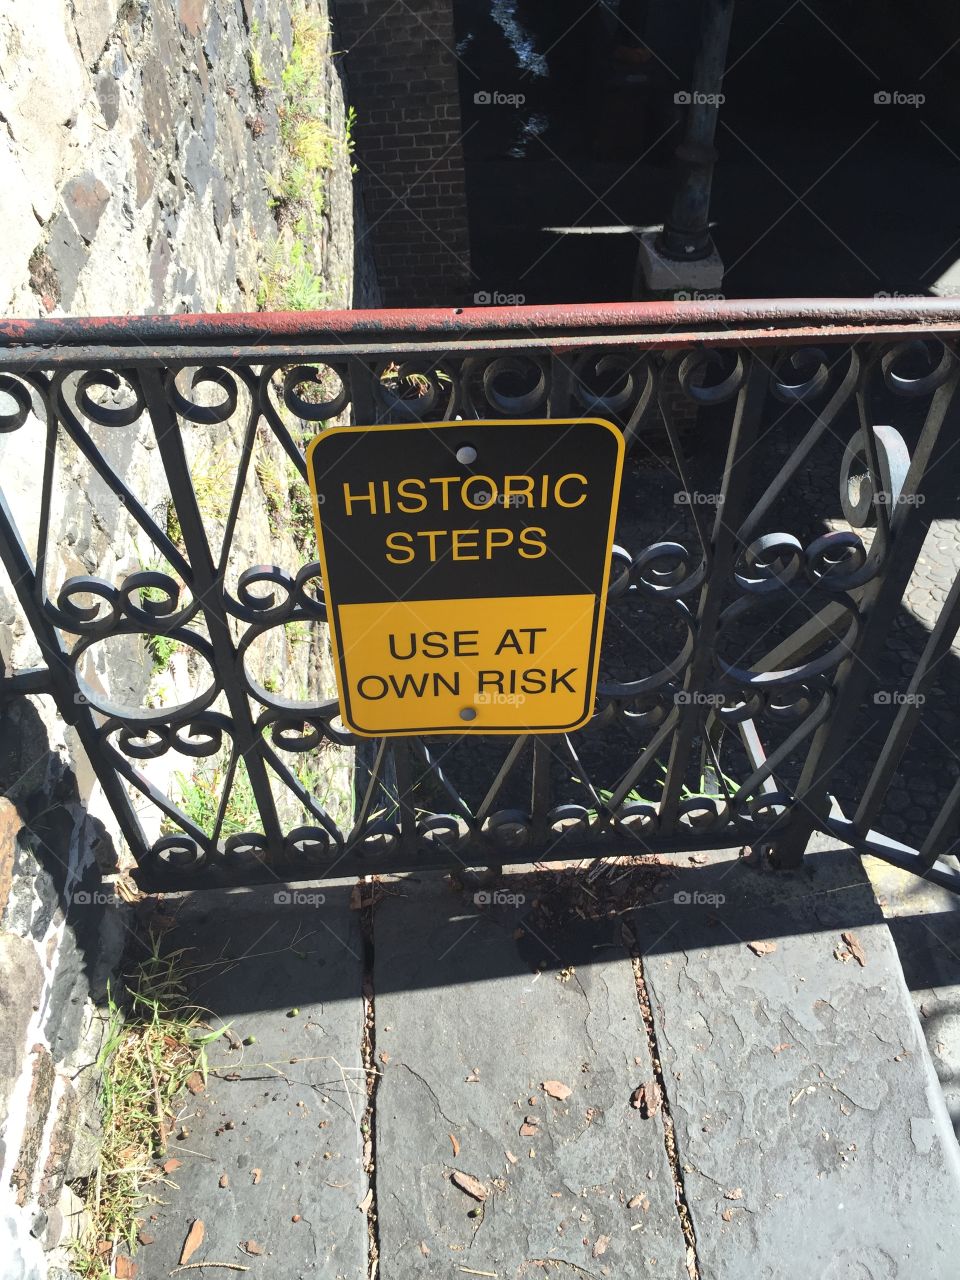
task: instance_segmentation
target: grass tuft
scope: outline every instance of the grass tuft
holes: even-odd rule
[[[230,445],[225,443],[212,447],[199,449],[190,467],[191,479],[198,507],[205,522],[212,525],[223,524],[229,511],[235,477],[234,453]],[[172,496],[167,505],[166,520],[166,532],[171,541],[181,549],[185,548],[182,530]]]
[[[227,770],[226,761],[222,753],[204,761],[191,776],[179,772],[174,775],[179,791],[179,806],[190,820],[208,835],[212,834],[223,793]],[[221,839],[232,835],[260,829],[259,812],[245,762],[241,757],[237,763],[219,835]],[[181,830],[172,820],[165,820],[162,827],[164,835]]]
[[[246,53],[247,63],[251,84],[256,102],[262,107],[269,91],[273,87],[266,73],[261,54],[258,46],[262,36],[262,29],[260,21],[255,17],[250,24],[249,35],[249,42]]]
[[[119,997],[108,991],[107,1034],[97,1065],[102,1073],[101,1096],[103,1139],[96,1173],[88,1179],[86,1190],[87,1228],[73,1247],[72,1267],[83,1280],[108,1280],[114,1273],[117,1254],[134,1254],[143,1212],[156,1201],[165,1176],[157,1161],[165,1153],[168,1136],[176,1121],[179,1097],[189,1077],[196,1073],[206,1082],[206,1047],[223,1032],[209,1029],[203,1021],[203,1010],[187,1001],[185,980],[189,972],[184,948],[163,954],[159,936],[149,935],[146,955],[127,976]]]
[[[281,466],[272,455],[265,453],[256,463],[255,470],[264,498],[270,533],[273,539],[281,537],[284,531],[286,490]]]

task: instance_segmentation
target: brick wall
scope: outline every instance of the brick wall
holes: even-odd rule
[[[356,154],[384,304],[388,306],[440,305],[463,301],[470,267],[457,69],[451,0],[408,0],[397,6],[378,0],[336,0],[334,11],[334,47],[343,51],[350,101],[357,111]]]

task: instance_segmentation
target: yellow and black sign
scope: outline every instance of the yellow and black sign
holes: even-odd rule
[[[582,420],[473,421],[330,429],[312,440],[307,455],[343,718],[352,731],[366,736],[456,733],[565,732],[584,724],[592,712],[624,444],[622,434],[606,421]]]

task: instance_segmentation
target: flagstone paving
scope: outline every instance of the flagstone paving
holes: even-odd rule
[[[730,852],[672,859],[587,880],[584,871],[509,875],[481,889],[430,876],[386,881],[361,899],[350,882],[283,890],[196,894],[165,905],[178,916],[168,945],[193,947],[193,997],[230,1030],[212,1049],[207,1087],[187,1098],[167,1156],[176,1160],[137,1257],[139,1280],[158,1280],[178,1267],[192,1223],[203,1221],[203,1238],[187,1262],[248,1267],[251,1277],[405,1280],[409,1277],[696,1277],[700,1280],[953,1277],[959,1245],[960,1154],[892,941],[858,858],[825,842],[800,873],[764,872]]]

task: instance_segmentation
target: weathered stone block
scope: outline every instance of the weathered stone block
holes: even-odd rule
[[[10,1095],[22,1068],[22,1056],[29,1024],[34,1008],[39,1002],[43,984],[43,975],[37,951],[30,942],[12,934],[4,933],[0,935],[0,1132],[4,1129],[8,1114]]]
[[[707,865],[676,869],[679,894],[631,914],[643,963],[701,1277],[723,1280],[789,1275],[791,1280],[851,1280],[856,1276],[901,1280],[953,1275],[960,1233],[954,1209],[960,1184],[960,1159],[891,939],[857,855],[834,847],[828,844],[795,873],[764,874],[725,852],[708,855]],[[843,940],[853,928],[864,951],[863,963],[841,959]],[[775,940],[772,951],[758,955],[751,940]]]
[[[84,62],[91,68],[95,66],[107,42],[115,24],[122,4],[122,0],[84,0],[84,3],[72,6],[72,17]]]
[[[3,193],[4,253],[0,259],[0,303],[6,308],[10,297],[16,287],[27,275],[27,264],[39,234],[39,229],[33,213],[33,207],[37,192],[22,167],[19,155],[15,153],[8,138],[0,138],[0,189]]]
[[[201,200],[205,192],[211,176],[210,153],[205,148],[201,136],[195,133],[190,138],[185,149],[183,169],[185,179],[196,194]]]
[[[24,1216],[7,1213],[0,1220],[0,1247],[3,1253],[6,1280],[41,1280],[41,1257],[38,1243],[31,1237],[28,1221],[24,1221]],[[56,1280],[52,1272],[47,1280]]]
[[[64,805],[51,804],[51,795],[44,791],[40,797],[32,797],[27,807],[35,807],[38,799],[46,808],[33,823],[22,827],[16,845],[11,887],[6,908],[0,917],[3,927],[24,937],[31,936],[39,943],[43,940],[60,906],[68,872],[75,849],[75,818]]]
[[[265,1252],[255,1261],[257,1280],[289,1280],[296,1275],[353,1280],[368,1273],[366,1219],[356,1207],[366,1192],[366,1179],[359,1158],[358,1118],[364,1095],[360,1048],[364,1013],[361,999],[363,946],[357,913],[349,911],[349,888],[325,886],[325,906],[276,905],[272,889],[243,896],[192,895],[168,940],[171,947],[191,945],[191,963],[201,965],[222,955],[238,956],[236,965],[214,965],[200,986],[202,1002],[215,1018],[233,1022],[242,1007],[243,1032],[256,1034],[256,1052],[265,1061],[299,1060],[282,1092],[255,1080],[224,1081],[222,1073],[235,1071],[237,1054],[222,1037],[209,1048],[211,1073],[204,1093],[190,1109],[191,1147],[216,1151],[218,1166],[212,1178],[208,1162],[186,1159],[150,1228],[156,1242],[141,1253],[144,1280],[166,1274],[168,1257],[177,1257],[191,1220],[205,1221],[207,1257],[231,1257],[238,1241],[253,1235]],[[242,955],[264,926],[277,950],[269,966]],[[291,1018],[276,997],[280,990],[298,1015]],[[299,936],[310,932],[309,951],[300,951]],[[218,1173],[229,1172],[229,1188],[218,1186]],[[293,1212],[303,1219],[291,1224]]]
[[[570,924],[547,945],[520,928],[515,909],[482,911],[443,885],[410,883],[400,897],[379,904],[375,926],[376,1041],[380,1079],[376,1105],[377,1188],[382,1280],[438,1276],[447,1268],[437,1258],[467,1259],[479,1275],[531,1276],[686,1278],[685,1246],[675,1208],[661,1116],[644,1119],[629,1099],[638,1082],[654,1077],[632,969],[608,921]],[[474,1203],[450,1177],[454,1169],[478,1178],[489,1194],[479,1219],[469,1216]],[[536,986],[532,969],[546,950],[576,978],[565,983],[547,976]],[[626,1202],[643,1197],[644,1209],[629,1208]],[[452,992],[456,999],[455,1029],[451,1029]],[[547,1093],[545,1080],[561,1086],[560,1092]]]
[[[30,286],[39,298],[46,312],[52,311],[60,302],[60,284],[49,258],[39,247],[31,255],[29,263],[29,280]]]
[[[70,1160],[78,1119],[78,1101],[76,1092],[68,1080],[63,1080],[54,1123],[50,1137],[39,1188],[39,1201],[42,1207],[49,1210],[58,1202]]]
[[[179,22],[184,34],[196,36],[202,32],[205,21],[207,4],[205,0],[179,0],[178,12]]]
[[[59,280],[62,306],[69,310],[78,285],[80,275],[87,261],[87,247],[65,210],[61,210],[51,225],[47,253]]]
[[[136,196],[138,207],[142,208],[153,194],[154,190],[155,179],[149,153],[145,144],[140,137],[135,137],[131,143],[131,150],[133,155]]]
[[[86,1001],[91,992],[92,973],[105,911],[100,895],[89,894],[89,901],[74,901],[71,906],[58,955],[44,1028],[45,1033],[58,1060],[71,1052],[78,1040],[83,1022]]]
[[[0,797],[0,917],[4,911],[10,896],[14,867],[16,861],[18,836],[23,824],[21,817],[15,805],[7,797]]]
[[[154,304],[161,309],[166,299],[166,281],[172,259],[172,249],[169,241],[165,235],[158,235],[153,245],[150,258],[150,278],[152,286]]]
[[[22,1206],[26,1203],[40,1153],[43,1134],[49,1112],[55,1076],[54,1064],[49,1052],[41,1044],[34,1047],[33,1073],[27,1105],[27,1113],[23,1137],[17,1162],[10,1181],[16,1192],[17,1203]]]
[[[166,81],[166,74],[162,60],[157,56],[153,56],[144,61],[142,74],[144,85],[149,87],[145,92],[143,103],[143,112],[148,134],[156,149],[166,150],[173,136],[175,124],[174,114]]]
[[[119,116],[120,88],[116,78],[111,72],[104,72],[98,76],[95,85],[97,95],[103,117],[108,128],[113,128]]]
[[[87,171],[67,183],[62,191],[64,204],[81,236],[89,244],[95,237],[101,218],[110,198],[109,188],[91,172]]]

